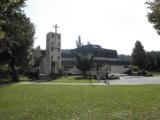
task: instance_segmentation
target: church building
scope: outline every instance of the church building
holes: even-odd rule
[[[56,32],[58,27],[57,24],[53,27],[55,27],[55,32],[49,32],[46,37],[46,49],[43,53],[43,57],[44,56],[40,66],[40,73],[46,74],[63,72],[67,72],[71,74],[79,74],[81,73],[79,69],[76,68],[76,63],[75,52],[84,52],[88,54],[92,54],[94,57],[94,67],[92,70],[93,73],[96,73],[96,68],[101,66],[108,65],[110,66],[110,72],[113,73],[122,73],[126,71],[127,69],[127,67],[126,67],[129,63],[122,61],[118,59],[118,55],[116,50],[105,49],[98,45],[94,45],[90,44],[88,45],[84,45],[78,48],[74,49],[61,49],[61,34]]]

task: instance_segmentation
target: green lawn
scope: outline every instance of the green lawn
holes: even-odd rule
[[[6,78],[0,78],[0,83],[12,82],[12,77],[8,77]],[[25,81],[29,81],[30,79],[27,78],[29,77],[22,75],[20,75],[19,78],[19,82]]]
[[[90,83],[90,80],[89,79],[85,79],[81,77],[72,76],[65,78],[66,77],[62,77],[58,79],[50,81],[50,82],[59,83]],[[94,79],[91,80],[92,83],[96,83],[98,81]]]
[[[46,82],[63,83],[90,83],[90,80],[89,79],[85,79],[82,77],[72,76],[70,76],[66,78],[65,77],[61,77],[55,80],[54,79],[52,80],[47,81],[46,79]],[[30,81],[32,80],[27,78],[29,77],[22,75],[20,76],[19,77],[19,82]],[[12,78],[10,77],[6,78],[4,78],[0,79],[0,83],[2,83],[11,82],[12,80]],[[92,83],[96,83],[98,81],[94,79],[91,80]],[[37,81],[39,80],[34,80]],[[44,81],[45,83],[45,80]]]
[[[6,78],[0,78],[0,83],[3,83],[11,81],[12,78],[10,77]]]
[[[160,119],[160,85],[149,85],[127,86],[74,86],[52,85],[32,84],[30,85],[12,85],[5,87],[0,87],[0,120],[111,120],[109,119],[116,120],[127,120],[125,119],[132,120],[155,120]]]
[[[148,72],[154,75],[152,76],[160,76],[160,72]]]

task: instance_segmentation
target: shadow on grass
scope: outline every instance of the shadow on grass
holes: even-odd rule
[[[6,86],[22,82],[29,82],[40,83],[54,81],[61,80],[62,77],[62,82],[65,77],[66,76],[61,75],[62,76],[52,76],[52,77],[48,75],[41,75],[40,74],[39,79],[34,78],[36,79],[28,79],[28,77],[26,76],[22,76],[18,78],[21,80],[15,81],[14,81],[10,79],[7,80],[6,78],[6,80],[4,79],[5,82],[0,81],[0,87]],[[77,76],[67,76],[68,77],[64,80],[72,80],[70,81],[74,80],[76,82],[77,81],[79,83],[78,81],[84,82],[82,81],[88,81],[89,79],[89,77],[84,78],[86,77],[79,75]],[[92,78],[91,82],[92,84],[92,80],[96,80]]]
[[[75,78],[74,76],[75,80],[90,80],[90,76],[85,76],[87,77],[81,76],[75,76]],[[92,80],[96,80],[95,76],[91,76],[91,78]]]
[[[47,82],[56,80],[62,77],[62,75],[60,76],[56,76],[58,75],[53,76],[42,74],[40,76],[39,74],[39,79],[30,79],[29,82]]]
[[[74,79],[77,80],[86,80],[88,79],[83,76],[74,76]]]
[[[21,81],[19,80],[11,80],[13,79],[7,80],[3,80],[5,79],[1,80],[0,78],[0,87],[2,87],[15,84],[19,82]]]

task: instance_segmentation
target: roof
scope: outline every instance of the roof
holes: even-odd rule
[[[82,46],[78,48],[74,49],[62,50],[61,55],[62,53],[62,58],[69,58],[74,57],[75,53],[80,53],[91,54],[95,56],[93,57],[99,57],[114,58],[118,58],[117,51],[115,50],[101,48],[101,46],[97,45],[85,45],[83,46]]]
[[[62,49],[61,52],[61,57],[64,58],[73,58],[74,56],[74,49]]]

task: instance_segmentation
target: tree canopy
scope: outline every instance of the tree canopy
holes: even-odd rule
[[[146,52],[147,68],[149,70],[159,70],[160,68],[160,52],[158,51],[153,51],[149,52]]]
[[[81,69],[81,71],[85,77],[85,72],[90,70],[93,66],[93,55],[89,54],[82,54],[80,53],[76,55],[76,66],[80,71]]]
[[[76,42],[77,48],[81,47],[82,45],[83,47],[83,44],[81,40],[81,36],[78,36],[78,40]]]
[[[134,65],[136,65],[141,69],[145,69],[146,62],[146,58],[145,51],[140,41],[136,41],[135,46],[133,49],[132,56],[132,61]]]
[[[8,16],[12,15],[13,13],[22,12],[21,7],[24,7],[25,5],[25,0],[0,0],[0,40],[4,38],[5,36],[6,31],[5,31],[4,27],[8,24],[7,23]]]
[[[151,10],[150,11],[148,14],[148,18],[149,22],[153,23],[153,26],[159,35],[160,35],[160,0],[156,0],[152,1],[145,2],[147,3],[149,7],[147,7]]]
[[[22,9],[25,5],[25,0],[1,0],[0,5],[1,14],[0,15],[0,58],[1,56],[0,64],[5,62],[6,64],[10,64],[14,73],[14,69],[15,65],[18,66],[23,66],[28,65],[28,59],[27,59],[30,47],[32,47],[34,40],[35,27],[34,27],[33,23],[31,23],[30,19],[25,15]]]

